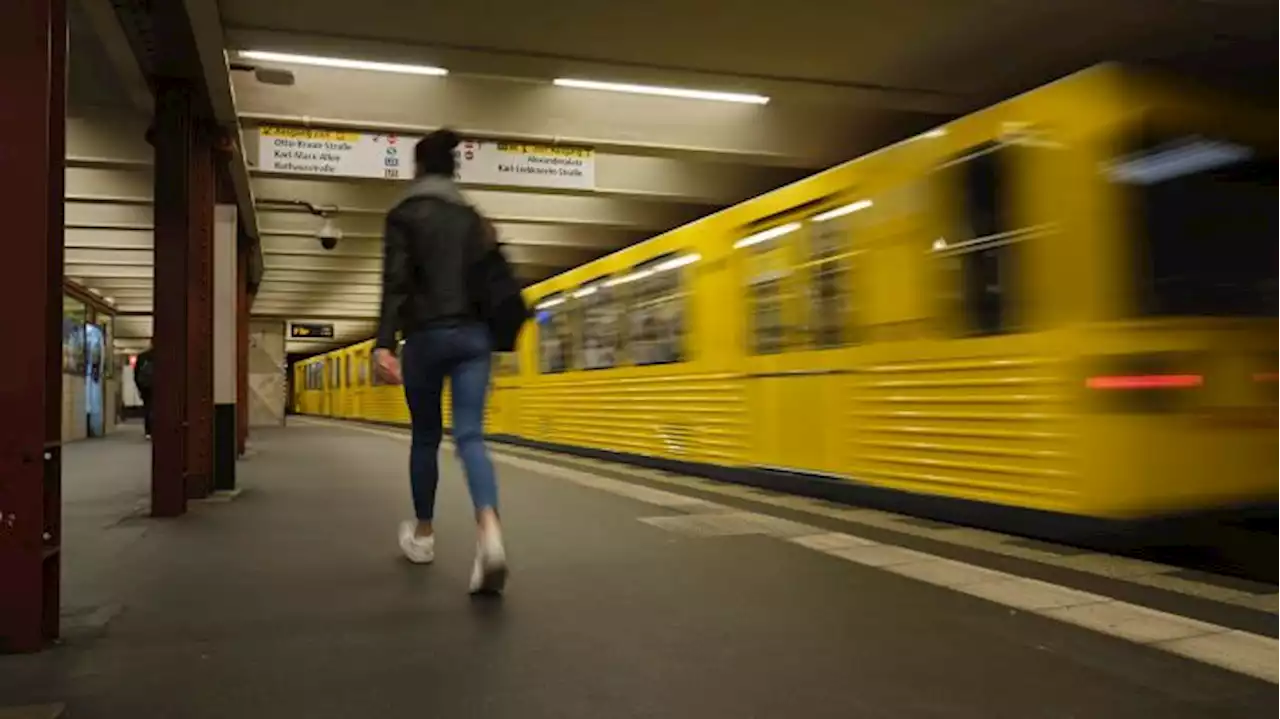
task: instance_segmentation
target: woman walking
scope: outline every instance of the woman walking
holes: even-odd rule
[[[492,345],[489,331],[466,284],[474,266],[497,244],[493,226],[466,202],[454,182],[456,134],[442,129],[425,137],[415,146],[415,179],[402,200],[388,214],[385,227],[381,314],[374,358],[378,372],[389,382],[403,383],[411,417],[410,479],[416,518],[400,526],[399,544],[406,557],[414,563],[430,563],[434,558],[433,514],[439,474],[438,449],[443,429],[441,410],[443,380],[450,378],[454,440],[465,471],[478,529],[477,549],[470,587],[472,592],[502,592],[508,571],[498,512],[496,476],[484,442],[483,425],[490,372]],[[395,354],[397,331],[405,338],[402,361]]]

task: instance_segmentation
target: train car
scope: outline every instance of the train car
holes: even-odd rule
[[[372,358],[374,340],[367,341],[300,361],[294,364],[294,411],[299,414],[358,420],[384,424],[408,424],[409,414],[402,387],[386,384],[375,371]],[[507,418],[514,405],[513,395],[518,382],[518,361],[515,353],[502,353],[495,356],[489,405],[486,414],[486,428],[491,433],[505,433],[509,427]],[[443,397],[443,417],[446,428],[451,427],[451,396],[446,379]]]
[[[537,314],[495,391],[489,431],[513,441],[560,448],[1032,534],[1059,535],[1218,512],[1233,515],[1260,507],[1274,516],[1277,488],[1277,322],[1274,110],[1260,111],[1108,65],[1095,67],[556,276],[527,290]],[[405,421],[402,396],[358,410],[362,419]],[[302,391],[299,407],[329,407]]]

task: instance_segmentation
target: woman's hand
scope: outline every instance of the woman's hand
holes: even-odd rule
[[[392,351],[384,348],[379,348],[374,351],[375,370],[385,383],[397,385],[402,384],[403,380],[400,361]]]

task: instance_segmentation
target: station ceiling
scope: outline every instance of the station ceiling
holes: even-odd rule
[[[535,281],[1030,87],[1100,61],[1117,60],[1156,65],[1273,99],[1276,91],[1277,5],[1247,0],[853,0],[755,4],[673,0],[640,3],[548,2],[536,7],[514,0],[464,2],[185,0],[187,6],[215,5],[219,27],[230,61],[292,72],[293,85],[268,84],[250,71],[229,72],[256,198],[265,273],[253,313],[264,318],[335,321],[339,342],[368,336],[377,313],[381,218],[405,185],[402,181],[363,177],[324,177],[271,170],[258,164],[258,127],[279,125],[415,135],[446,125],[475,140],[576,145],[594,149],[594,181],[589,188],[514,187],[477,180],[466,188],[475,202],[495,219],[523,278]],[[127,40],[129,17],[114,0],[72,0],[71,109],[73,120],[110,114],[121,133],[69,143],[68,274],[114,298],[123,313],[136,313],[134,333],[150,334],[149,151],[140,137],[150,111],[145,82]],[[766,106],[594,91],[553,85],[557,77],[764,95]],[[393,74],[240,58],[244,49],[442,67],[448,76]],[[333,250],[322,249],[316,235],[323,221],[305,207],[323,208],[344,236]],[[321,346],[295,341],[294,352]]]

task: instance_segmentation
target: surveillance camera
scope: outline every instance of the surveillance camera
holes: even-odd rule
[[[318,231],[317,236],[322,246],[326,250],[331,250],[335,249],[343,234],[340,228],[338,228],[331,218],[325,218],[324,222]]]

